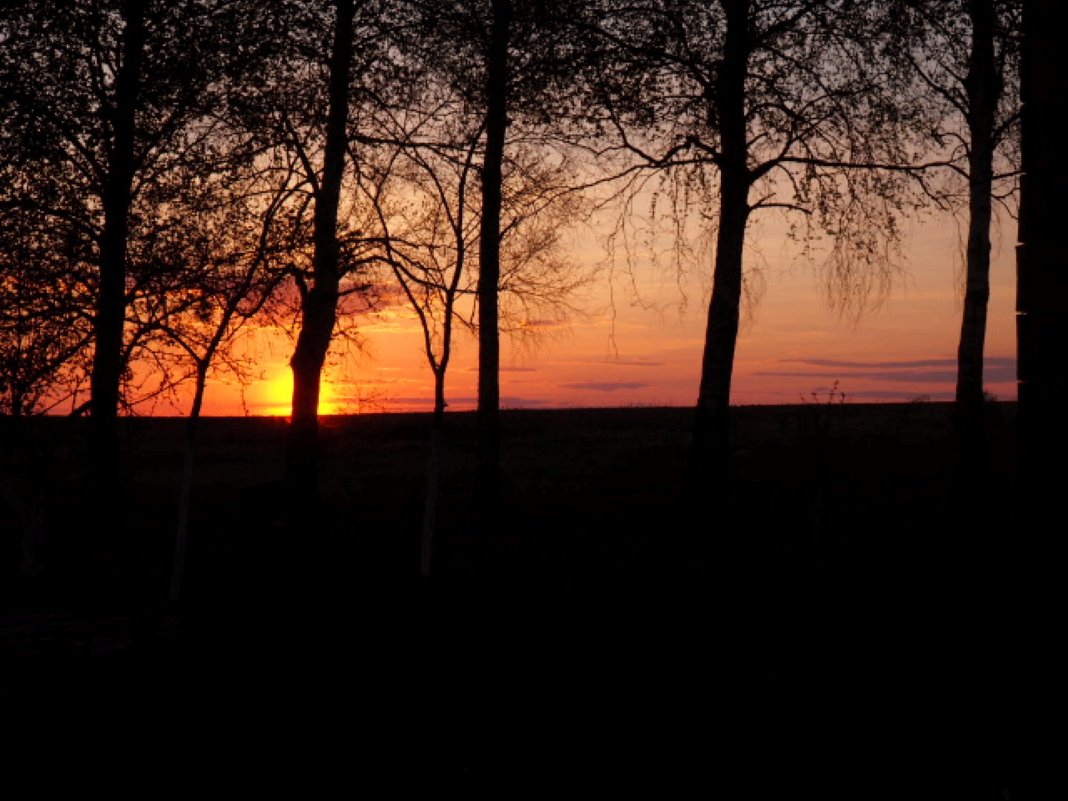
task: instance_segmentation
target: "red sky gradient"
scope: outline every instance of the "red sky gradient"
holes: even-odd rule
[[[736,404],[798,403],[815,395],[824,401],[835,381],[846,402],[951,400],[955,382],[955,359],[961,315],[962,223],[947,216],[913,224],[905,244],[906,269],[878,308],[866,312],[858,321],[835,314],[820,286],[818,267],[799,262],[771,224],[752,226],[746,269],[759,268],[764,290],[758,302],[747,311],[738,344],[732,402]],[[695,403],[710,280],[693,270],[679,278],[673,268],[636,255],[633,277],[622,267],[614,267],[611,303],[607,268],[579,302],[586,314],[564,327],[550,326],[529,343],[503,340],[501,391],[503,408],[527,408],[689,405]],[[361,330],[367,344],[363,353],[333,353],[321,408],[323,413],[429,410],[432,396],[431,375],[423,357],[417,321],[402,308],[392,308],[364,321]],[[999,400],[1015,399],[1015,221],[1006,218],[995,231],[987,344],[987,387]],[[203,413],[213,415],[288,414],[290,380],[287,362],[293,345],[284,335],[260,329],[250,338],[249,353],[255,358],[257,379],[242,389],[232,381],[211,384]],[[470,409],[475,405],[477,343],[468,333],[459,330],[447,388],[450,409]],[[595,236],[576,241],[574,251],[595,262],[600,256]],[[186,413],[160,403],[156,414]]]

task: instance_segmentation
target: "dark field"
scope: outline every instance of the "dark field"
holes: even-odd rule
[[[277,770],[306,784],[342,780],[351,788],[373,773],[510,797],[531,786],[552,789],[576,774],[590,786],[682,783],[718,797],[996,797],[1025,770],[1032,669],[1028,559],[1019,537],[1014,404],[989,405],[987,466],[960,480],[950,405],[816,405],[737,408],[730,491],[688,499],[682,491],[691,412],[680,408],[504,412],[502,519],[488,531],[474,512],[475,432],[473,415],[451,414],[446,432],[434,576],[417,580],[429,419],[415,414],[324,419],[321,504],[315,513],[293,507],[281,481],[285,422],[273,419],[207,419],[201,428],[185,599],[176,610],[165,603],[182,459],[182,420],[124,420],[127,500],[111,532],[89,532],[84,523],[91,500],[82,468],[82,422],[32,420],[32,434],[5,431],[8,496],[0,507],[0,658],[12,674],[1,691],[10,713],[40,720],[123,720],[126,730],[197,742],[197,760],[264,781]],[[225,750],[239,740],[253,763]],[[38,533],[23,537],[29,508]]]

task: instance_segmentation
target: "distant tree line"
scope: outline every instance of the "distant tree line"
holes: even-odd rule
[[[358,315],[387,300],[407,302],[423,327],[425,354],[434,380],[434,428],[441,426],[455,328],[474,331],[479,343],[480,486],[491,509],[499,458],[499,335],[534,311],[562,314],[584,275],[561,248],[561,232],[610,198],[622,209],[649,185],[668,192],[674,214],[706,225],[712,286],[699,388],[691,475],[700,483],[726,480],[730,388],[744,282],[748,223],[756,214],[782,213],[800,243],[827,238],[827,283],[841,307],[857,309],[888,284],[905,215],[929,206],[964,211],[969,219],[957,399],[963,409],[981,404],[992,213],[997,202],[1014,208],[1019,162],[1020,0],[764,0],[581,2],[398,0],[15,0],[0,12],[0,411],[15,416],[65,410],[92,418],[91,455],[101,487],[117,486],[117,417],[137,404],[192,381],[190,446],[209,374],[244,367],[231,345],[242,327],[261,320],[288,324],[295,336],[287,477],[295,497],[315,499],[320,382],[328,352],[339,337],[358,335]]]

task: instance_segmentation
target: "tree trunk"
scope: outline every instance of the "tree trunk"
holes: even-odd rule
[[[980,483],[986,461],[983,371],[985,339],[989,295],[990,245],[995,117],[1001,89],[1000,78],[994,63],[994,15],[993,0],[971,0],[967,8],[973,30],[968,74],[965,81],[969,109],[968,122],[970,142],[969,163],[969,205],[970,215],[966,257],[966,282],[958,359],[958,377],[956,390],[959,473],[964,488],[971,492],[982,491]]]
[[[117,418],[122,370],[122,349],[124,324],[127,242],[134,170],[135,116],[141,79],[142,57],[145,38],[144,1],[128,0],[123,7],[124,28],[121,63],[116,78],[115,104],[109,116],[112,123],[112,141],[108,153],[107,175],[101,198],[104,222],[99,248],[99,269],[100,281],[93,327],[95,344],[91,377],[91,458],[96,479],[101,488],[114,488],[118,475]],[[112,505],[108,499],[102,499],[105,505]]]
[[[301,328],[291,362],[294,383],[290,429],[288,435],[286,461],[286,478],[298,504],[313,498],[317,491],[318,434],[318,412],[321,374],[335,325],[340,278],[337,222],[347,140],[349,74],[353,55],[354,0],[343,0],[338,3],[330,65],[329,107],[326,125],[323,170],[315,196],[313,282],[303,300]]]
[[[994,62],[993,0],[972,0],[968,7],[972,23],[972,40],[969,72],[965,82],[968,96],[970,149],[969,160],[969,205],[970,215],[966,262],[966,283],[962,324],[958,355],[958,376],[955,401],[962,407],[980,408],[983,400],[983,364],[989,290],[990,249],[995,115],[1000,94],[1000,81]]]
[[[1050,463],[1058,464],[1068,446],[1063,417],[1068,394],[1068,372],[1063,364],[1068,345],[1068,259],[1064,245],[1063,192],[1068,180],[1068,160],[1064,159],[1062,126],[1060,120],[1063,88],[1068,78],[1059,33],[1057,9],[1052,4],[1031,0],[1024,3],[1024,38],[1022,140],[1023,172],[1019,221],[1017,319],[1018,345],[1019,413],[1025,475],[1051,489],[1050,505],[1055,505],[1062,491],[1062,471],[1048,469]]]
[[[1008,764],[1031,767],[1033,756],[1045,746],[1047,728],[1037,713],[1061,686],[1062,678],[1049,633],[1062,625],[1063,591],[1063,536],[1056,535],[1056,520],[1064,518],[1064,470],[1060,467],[1068,449],[1064,412],[1068,398],[1068,371],[1064,368],[1068,347],[1068,255],[1064,242],[1064,189],[1068,182],[1068,160],[1064,159],[1063,94],[1068,81],[1068,64],[1064,57],[1062,5],[1041,0],[1024,0],[1021,139],[1022,170],[1017,257],[1018,424],[1020,444],[1020,508],[1001,540],[1005,547],[998,554],[995,597],[1008,608],[999,611],[1012,635],[997,643],[997,652],[1005,654],[1013,669],[998,674],[1014,712],[998,723],[1007,740],[1003,753]]]
[[[171,604],[176,603],[181,599],[186,559],[192,487],[194,473],[196,437],[206,388],[207,373],[212,355],[209,351],[208,356],[197,365],[197,370],[194,396],[186,426],[182,477],[179,496],[177,528],[169,598]]]
[[[724,0],[727,22],[724,58],[715,95],[722,142],[720,211],[712,295],[709,308],[695,425],[690,479],[698,486],[712,480],[717,487],[726,479],[729,453],[729,404],[742,289],[742,262],[746,225],[750,210],[748,199],[750,175],[747,165],[747,146],[745,108],[745,84],[749,44],[747,34],[748,0]]]
[[[1064,188],[1068,181],[1068,160],[1064,159],[1063,134],[1060,118],[1063,90],[1068,76],[1057,27],[1058,13],[1051,4],[1036,1],[1024,3],[1024,40],[1022,86],[1022,176],[1019,224],[1017,307],[1019,414],[1023,474],[1028,488],[1054,516],[1064,515],[1058,506],[1063,487],[1062,471],[1049,469],[1050,464],[1059,464],[1068,448],[1068,436],[1063,421],[1068,394],[1068,373],[1063,362],[1068,346],[1068,259],[1064,244]]]
[[[479,376],[478,399],[479,461],[479,490],[484,499],[483,511],[488,513],[496,503],[499,466],[499,348],[498,297],[500,274],[500,223],[502,187],[502,165],[507,126],[508,51],[511,0],[492,0],[492,23],[487,61],[486,88],[486,147],[482,172],[482,214],[480,228],[480,272],[477,291],[479,307]]]
[[[438,506],[442,441],[444,422],[445,400],[444,393],[445,371],[442,366],[435,370],[435,400],[430,437],[430,450],[427,467],[427,486],[424,510],[421,543],[420,574],[423,579],[429,578],[431,573]]]

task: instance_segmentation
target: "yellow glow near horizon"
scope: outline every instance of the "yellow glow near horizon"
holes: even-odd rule
[[[273,377],[263,383],[262,399],[258,413],[268,416],[289,416],[292,409],[293,381],[292,369],[285,364]],[[339,401],[337,390],[328,377],[328,372],[324,371],[320,387],[319,415],[341,414],[343,404]]]
[[[263,396],[263,405],[259,411],[260,414],[271,416],[289,416],[292,408],[293,378],[291,368],[285,364],[280,371],[268,381],[264,383]]]

